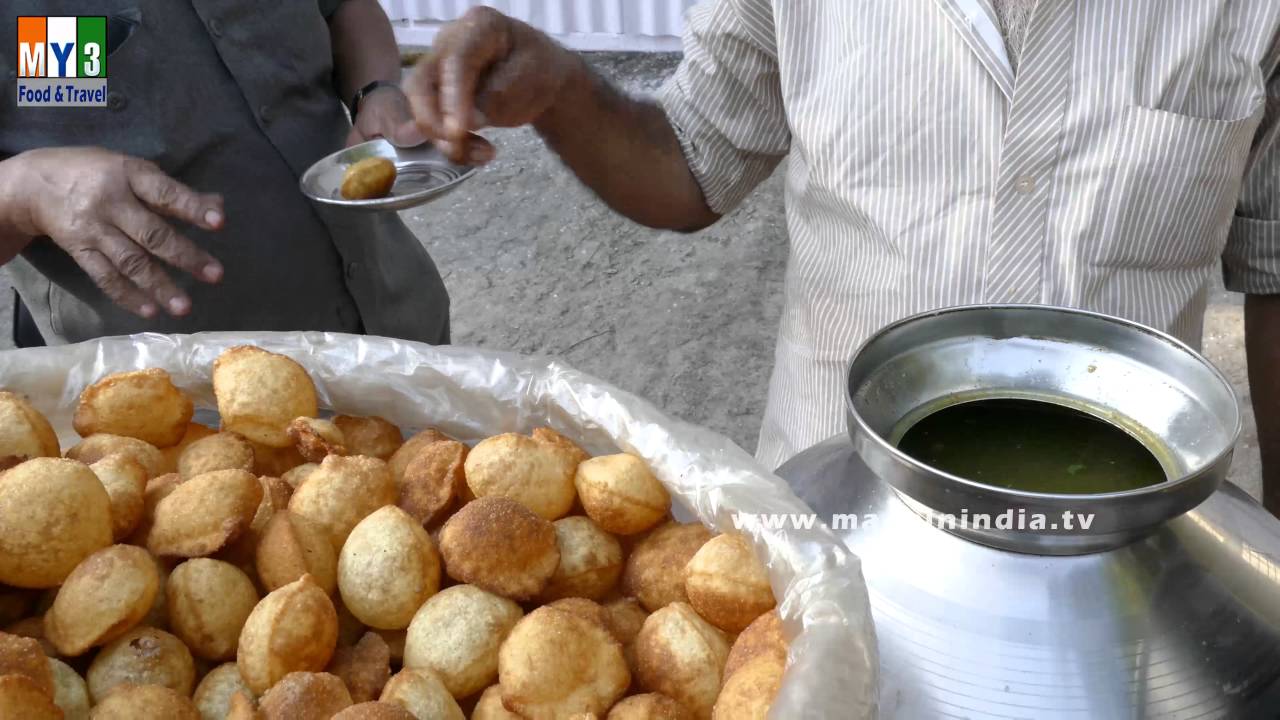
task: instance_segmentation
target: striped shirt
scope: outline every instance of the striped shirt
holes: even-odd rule
[[[1133,319],[1199,345],[1209,277],[1222,257],[1227,288],[1247,293],[1280,294],[1280,2],[1273,0],[1039,0],[1027,22],[1016,82],[990,0],[706,0],[689,12],[683,63],[658,95],[713,211],[729,212],[786,157],[785,190],[790,249],[782,319],[757,456],[770,467],[843,429],[844,369],[857,346],[876,329],[912,313],[956,304],[1014,302],[1080,307]]]

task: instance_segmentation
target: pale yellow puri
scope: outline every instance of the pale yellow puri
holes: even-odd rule
[[[190,649],[194,655],[208,661],[216,662],[234,659],[240,634],[249,615],[259,600],[257,591],[248,575],[240,568],[223,561],[206,558],[194,558],[181,563],[172,570],[167,580],[165,591],[170,628]]]
[[[86,720],[89,716],[91,704],[86,683],[82,677],[70,666],[58,659],[48,658],[54,681],[53,696],[54,703],[62,710],[65,720]]]
[[[395,703],[405,708],[417,718],[430,718],[434,720],[466,720],[462,711],[437,674],[433,670],[408,668],[402,670],[392,677],[384,688],[379,698],[381,702]]]
[[[246,470],[218,470],[184,480],[155,505],[152,522],[146,537],[147,548],[155,555],[173,557],[200,557],[210,555],[225,547],[248,530],[265,493],[258,478]]]
[[[785,667],[783,662],[773,656],[760,655],[750,661],[734,674],[726,679],[715,704],[712,716],[713,720],[766,720],[770,709],[781,684]]]
[[[338,585],[344,604],[361,623],[377,629],[394,630],[407,628],[419,607],[439,589],[441,570],[440,558],[432,539],[415,519],[395,505],[387,505],[373,512],[357,524],[344,543],[338,561]]]
[[[259,706],[262,720],[300,720],[312,718],[332,718],[335,714],[352,705],[351,697],[340,679],[330,673],[298,671],[286,675],[260,697]]]
[[[270,592],[309,574],[326,594],[332,593],[336,587],[337,573],[337,554],[328,534],[322,526],[308,519],[285,510],[273,514],[261,534],[256,548],[255,563],[259,578],[265,588]]]
[[[69,574],[44,617],[45,636],[65,656],[78,656],[90,648],[110,642],[140,622],[152,607],[158,592],[160,579],[156,564],[144,549],[130,545],[114,545],[91,554]]]
[[[440,533],[440,548],[449,576],[459,581],[476,585],[489,591],[520,601],[532,600],[544,589],[559,565],[560,557],[554,525],[513,500],[503,497],[483,497],[466,504],[445,523]],[[313,477],[303,487],[304,491],[313,481]]]
[[[671,504],[670,495],[641,458],[627,454],[614,454],[588,459],[577,466],[574,481],[578,495],[587,514],[608,532],[621,535],[633,535],[654,527],[667,517]]]
[[[137,720],[141,718],[163,718],[163,720],[200,720],[200,716],[191,699],[167,687],[151,684],[127,684],[114,691],[106,698],[93,707],[90,714],[90,720]]]
[[[281,448],[293,445],[286,430],[290,422],[300,416],[314,417],[318,412],[317,396],[314,384],[304,368],[291,358],[248,345],[229,348],[215,360],[212,376],[213,387],[223,429],[237,432],[250,440],[271,447]]]
[[[776,605],[766,568],[745,538],[734,534],[724,534],[713,538],[703,545],[688,563],[685,570],[685,589],[691,605],[702,617],[726,632],[735,634],[742,631],[753,621]]]
[[[0,720],[62,720],[63,715],[49,694],[28,677],[23,675],[0,675]]]
[[[687,603],[677,602],[655,612],[647,619],[635,642],[637,680],[642,688],[669,696],[690,710],[698,720],[709,720],[720,688],[723,670],[729,650],[728,640],[721,631],[705,621]]]
[[[524,614],[515,602],[470,585],[457,585],[442,590],[427,601],[418,611],[410,624],[406,637],[403,663],[406,668],[431,670],[437,673],[447,690],[456,698],[466,698],[496,681],[498,671],[498,652],[511,630]]]
[[[34,458],[0,474],[0,508],[14,508],[12,512],[0,512],[0,584],[29,588],[46,588],[58,586],[85,557],[111,543],[112,530],[109,494],[88,466],[73,460],[50,458]]]
[[[213,668],[201,679],[193,694],[193,700],[202,717],[206,720],[222,720],[226,718],[231,709],[232,696],[238,691],[252,698],[252,693],[242,679],[235,662],[228,662]]]
[[[624,559],[623,550],[617,539],[602,529],[587,516],[573,516],[557,520],[554,524],[560,556],[559,566],[541,595],[543,602],[568,597],[599,599],[610,593],[616,586],[623,569]]]
[[[104,433],[136,438],[159,448],[175,445],[181,440],[192,417],[194,407],[191,399],[174,385],[169,374],[162,369],[152,368],[143,370],[115,373],[102,378],[81,392],[72,423],[75,429],[83,437]]]
[[[637,598],[648,611],[655,611],[673,602],[688,602],[685,587],[685,568],[690,560],[711,537],[711,533],[698,523],[683,524],[672,521],[655,529],[634,546],[624,568],[621,584],[625,594]]]
[[[343,198],[354,200],[382,198],[389,194],[394,184],[397,173],[394,163],[384,157],[373,157],[360,160],[348,166],[343,175],[340,191]]]
[[[375,458],[359,456],[343,456],[329,455],[295,490],[289,502],[289,512],[311,520],[322,527],[328,535],[335,550],[340,550],[351,531],[361,520],[379,508],[395,503],[397,498],[396,487],[386,463]]]
[[[57,437],[47,419],[23,396],[12,392],[0,390],[0,460],[10,458],[14,461],[21,461],[36,457],[57,457],[61,454]]]
[[[145,489],[147,481],[147,470],[132,457],[121,454],[107,456],[89,466],[108,493],[112,523],[113,540],[119,542],[129,537],[141,520],[145,507]]]
[[[477,498],[505,497],[520,503],[544,519],[553,521],[568,514],[575,500],[574,473],[576,467],[572,453],[553,443],[537,441],[530,437],[513,433],[506,433],[481,440],[467,455],[464,468],[467,485]]]
[[[245,438],[237,433],[224,431],[196,440],[186,447],[178,457],[177,464],[177,472],[186,480],[205,473],[220,470],[236,469],[253,472],[255,464],[255,454],[253,448]]]
[[[149,443],[136,438],[105,433],[98,433],[85,438],[65,452],[67,457],[90,465],[112,454],[122,454],[132,457],[146,469],[148,480],[165,473],[166,462],[162,451]]]
[[[100,703],[119,686],[126,684],[164,686],[188,698],[193,690],[195,675],[194,660],[185,645],[172,634],[149,627],[135,627],[101,649],[89,667],[86,676],[90,696],[95,703]]]
[[[578,713],[604,714],[625,692],[632,680],[621,647],[602,625],[578,614],[546,605],[534,610],[517,623],[499,651],[499,680],[504,705],[529,720],[556,720]]]
[[[337,614],[330,598],[308,575],[273,591],[260,601],[249,616],[240,635],[237,654],[237,665],[246,684],[257,694],[261,694],[290,672],[319,672],[329,663],[337,641]]]

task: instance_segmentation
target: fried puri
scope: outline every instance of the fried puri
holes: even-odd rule
[[[433,720],[466,720],[462,711],[437,674],[429,669],[413,669],[407,668],[400,671],[388,681],[379,698],[380,702],[397,704],[408,710],[416,719],[429,718]]]
[[[89,716],[91,704],[86,682],[75,670],[60,660],[49,657],[48,662],[53,676],[53,701],[63,712],[64,720],[86,720]]]
[[[246,621],[240,635],[237,654],[237,665],[246,684],[260,695],[291,671],[318,672],[326,666],[331,658],[337,641],[337,614],[330,598],[308,575],[271,592],[257,604]]]
[[[766,720],[770,708],[782,682],[785,664],[776,657],[768,655],[759,655],[748,662],[726,679],[714,705],[712,720]]]
[[[487,688],[480,696],[471,715],[471,720],[523,720],[520,716],[506,709],[503,704],[501,687],[495,684]]]
[[[258,701],[262,720],[328,720],[342,710],[353,705],[350,695],[340,679],[330,673],[297,671],[286,675],[271,687]]]
[[[387,461],[394,478],[398,483],[408,464],[422,448],[426,447],[433,443],[452,439],[433,428],[427,428],[415,434],[401,444]]]
[[[379,508],[396,503],[397,495],[396,488],[387,464],[378,459],[361,456],[341,456],[329,455],[295,490],[289,505],[289,512],[308,518],[324,528],[335,550],[340,550],[351,531],[361,520]]]
[[[560,558],[558,567],[541,596],[544,601],[568,597],[600,599],[614,589],[622,572],[624,560],[622,548],[617,539],[602,529],[588,517],[575,516],[561,519],[554,522]]]
[[[248,529],[263,497],[263,488],[257,477],[245,470],[219,470],[188,479],[182,482],[156,504],[153,519],[146,538],[147,547],[154,555],[176,557],[199,557],[213,554],[233,541]]]
[[[46,418],[23,396],[12,392],[0,391],[0,459],[8,458],[18,462],[37,457],[57,457],[61,455],[57,436]]]
[[[403,662],[406,668],[434,670],[453,697],[464,698],[478,692],[493,682],[497,678],[499,649],[523,613],[516,603],[471,585],[457,585],[445,589],[433,596],[418,610],[409,626],[406,637]]]
[[[401,431],[397,426],[385,419],[377,416],[359,416],[337,415],[332,418],[333,423],[341,431],[346,443],[347,449],[350,454],[375,457],[385,461],[390,459],[395,452],[404,442]]]
[[[632,535],[652,528],[666,518],[672,504],[668,492],[640,458],[627,454],[614,454],[587,459],[577,466],[574,481],[579,498],[587,514],[608,532],[620,535]]]
[[[348,455],[345,437],[341,430],[331,421],[312,417],[299,417],[292,420],[287,429],[288,435],[300,454],[306,461],[319,463],[329,455]]]
[[[38,640],[0,632],[0,675],[19,675],[27,677],[41,692],[52,694],[54,685],[52,670]]]
[[[770,655],[785,664],[788,651],[788,643],[784,634],[782,624],[777,611],[773,610],[763,614],[744,629],[733,642],[725,665],[724,676],[727,679],[750,660],[761,655]]]
[[[773,608],[776,604],[766,570],[747,541],[739,535],[725,534],[713,538],[703,545],[688,563],[685,572],[685,589],[691,605],[705,619],[728,633],[739,633],[759,616]]]
[[[132,457],[124,455],[110,455],[94,463],[90,467],[107,492],[109,499],[113,540],[119,542],[129,537],[141,521],[145,507],[145,491],[147,480],[146,469]]]
[[[401,705],[396,703],[386,703],[378,701],[371,701],[357,704],[345,709],[333,716],[333,720],[416,720],[415,716]]]
[[[130,437],[104,433],[98,433],[85,438],[66,452],[68,458],[87,464],[92,464],[112,454],[122,454],[131,457],[138,462],[146,469],[148,480],[164,473],[165,463],[164,456],[158,448],[142,440]]]
[[[90,648],[110,642],[135,626],[145,617],[155,602],[160,580],[157,565],[144,549],[130,545],[114,545],[91,554],[72,571],[59,589],[51,607],[44,616],[45,634],[61,655],[78,656]]]
[[[151,368],[107,375],[85,389],[81,394],[73,417],[73,426],[80,435],[86,437],[100,433],[105,433],[136,438],[159,448],[175,445],[182,439],[193,413],[193,402],[183,392],[173,385],[170,375],[162,369]]]
[[[341,679],[348,690],[354,703],[360,703],[378,699],[390,677],[391,652],[386,642],[376,632],[365,632],[354,645],[339,645],[326,671]]]
[[[460,501],[464,493],[466,481],[464,470],[464,463],[468,453],[467,445],[453,440],[441,440],[436,442],[424,444],[405,466],[397,481],[399,492],[398,505],[413,517],[424,527],[433,526],[444,520]]]
[[[611,709],[605,720],[693,720],[693,715],[681,705],[673,699],[660,693],[646,693],[625,698]]]
[[[141,718],[161,718],[165,720],[201,720],[193,702],[187,697],[167,687],[153,684],[124,684],[116,689],[106,698],[94,706],[90,714],[90,720],[137,720]]]
[[[678,701],[700,720],[709,718],[716,700],[729,647],[726,637],[720,630],[705,621],[687,603],[675,602],[653,613],[646,621],[635,641],[636,669],[640,686],[649,691],[660,692]]]
[[[187,424],[182,437],[176,445],[160,449],[163,462],[161,473],[173,473],[178,472],[178,460],[184,450],[195,442],[216,433],[217,431],[203,424],[191,422]]]
[[[254,450],[248,441],[238,433],[224,431],[215,433],[194,441],[178,456],[177,471],[185,480],[213,471],[234,469],[250,472],[254,472],[255,462]]]
[[[103,647],[90,665],[86,677],[89,693],[95,703],[100,703],[118,686],[126,684],[164,686],[185,697],[191,696],[195,675],[194,661],[187,647],[176,636],[150,627],[137,627],[123,634]]]
[[[329,537],[322,526],[304,517],[286,511],[275,514],[267,524],[259,539],[255,554],[257,572],[264,587],[270,592],[309,574],[326,594],[331,594],[336,587],[337,575],[337,554]]]
[[[316,388],[305,369],[291,358],[244,344],[228,349],[217,358],[213,368],[213,388],[223,429],[237,432],[250,440],[271,447],[281,448],[291,445],[287,430],[289,423],[300,416],[313,417],[318,413]]]
[[[240,569],[226,562],[205,558],[195,558],[183,562],[173,569],[168,578],[165,591],[170,628],[190,649],[196,657],[215,662],[234,658],[239,637],[245,622],[258,601],[258,594],[250,578]]]
[[[62,711],[55,705],[50,693],[40,688],[27,676],[14,674],[0,676],[0,720],[63,720]]]
[[[537,441],[529,437],[513,433],[507,433],[482,440],[468,454],[465,461],[465,474],[468,487],[477,498],[504,497],[518,502],[546,520],[555,520],[568,514],[575,500],[574,477],[575,466],[570,453],[555,444]]]
[[[440,532],[440,548],[448,574],[455,579],[516,600],[532,600],[543,590],[559,565],[560,557],[554,525],[513,500],[503,497],[483,497],[468,503],[447,521]]]
[[[338,587],[344,603],[361,622],[373,628],[391,630],[407,628],[418,608],[440,588],[440,559],[432,539],[415,519],[398,507],[389,504],[373,512],[358,523],[343,545],[338,561]]]
[[[627,560],[622,577],[622,587],[625,594],[639,599],[646,609],[653,612],[673,602],[688,602],[685,587],[685,568],[689,561],[711,537],[711,533],[700,524],[683,524],[672,521],[652,531],[636,544]]]
[[[594,713],[601,716],[624,694],[631,680],[620,645],[602,625],[574,613],[552,607],[542,607],[532,612],[517,623],[499,651],[499,682],[504,706],[530,720],[553,720],[577,713]]]
[[[27,588],[47,588],[59,585],[85,557],[111,543],[112,533],[109,494],[88,466],[73,460],[40,457],[27,461],[0,474],[0,529],[0,583]]]
[[[362,200],[386,197],[390,193],[395,181],[397,173],[394,163],[384,157],[368,157],[353,163],[344,171],[340,189],[342,197],[351,200]]]
[[[201,680],[194,691],[193,700],[203,720],[224,720],[230,712],[233,695],[238,692],[252,698],[252,692],[240,677],[238,669],[233,661],[218,666],[209,671]]]

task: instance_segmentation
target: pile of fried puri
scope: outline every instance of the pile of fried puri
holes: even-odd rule
[[[671,521],[669,495],[642,460],[627,454],[590,457],[569,439],[547,428],[490,437],[471,447],[428,428],[404,441],[400,428],[379,417],[319,417],[314,382],[295,360],[254,347],[239,345],[216,359],[212,379],[221,428],[191,423],[193,403],[159,368],[109,375],[83,390],[73,418],[81,441],[63,454],[48,421],[21,395],[0,391],[0,716],[0,720],[58,718],[405,719],[745,720],[764,717],[781,681],[787,650],[765,569],[743,538]]]

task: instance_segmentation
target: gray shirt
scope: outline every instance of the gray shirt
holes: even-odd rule
[[[13,52],[0,52],[0,155],[46,146],[93,145],[148,159],[193,188],[224,195],[227,224],[217,233],[183,226],[182,231],[218,258],[226,268],[223,283],[209,287],[175,270],[170,274],[193,298],[193,310],[188,317],[142,320],[113,305],[74,262],[48,239],[38,239],[6,268],[45,336],[52,343],[145,331],[192,332],[203,330],[320,330],[370,333],[431,342],[447,339],[448,299],[437,270],[421,245],[395,214],[342,214],[316,208],[298,190],[298,177],[311,163],[341,147],[350,126],[333,84],[332,51],[326,17],[342,0],[97,0],[15,0],[8,15],[116,15],[136,20],[136,28],[107,56],[108,106],[104,108],[16,108]],[[13,19],[0,23],[0,47],[15,48]]]

